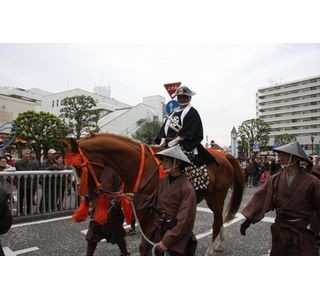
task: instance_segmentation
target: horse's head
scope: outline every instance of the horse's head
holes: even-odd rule
[[[100,188],[100,178],[103,171],[104,167],[101,163],[97,162],[97,160],[92,153],[86,152],[85,150],[81,149],[79,143],[73,138],[68,138],[70,139],[60,141],[65,151],[65,160],[66,164],[71,166],[75,171],[76,175],[81,179],[80,188],[83,188],[82,192],[88,191],[89,194],[94,188]],[[87,188],[83,187],[87,184]],[[81,185],[82,181],[82,187]]]
[[[87,196],[89,201],[93,200],[97,198],[98,205],[95,211],[94,220],[101,224],[105,223],[107,216],[105,208],[105,201],[101,192],[102,186],[100,180],[101,175],[104,169],[104,165],[97,163],[94,159],[94,154],[86,153],[75,139],[71,138],[70,139],[61,141],[65,151],[65,160],[66,164],[72,166],[79,179],[80,176],[80,184],[78,190],[78,195]],[[84,221],[87,217],[89,209],[88,201],[86,200],[80,202],[80,206],[73,215],[73,219],[77,222]]]

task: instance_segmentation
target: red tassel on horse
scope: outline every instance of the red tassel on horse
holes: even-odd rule
[[[133,220],[134,220],[134,216],[131,204],[129,202],[125,196],[122,196],[121,199],[121,204],[124,216],[127,224],[132,224]]]
[[[76,211],[74,213],[72,217],[73,221],[76,222],[81,222],[85,221],[88,215],[89,210],[89,206],[86,200],[84,198],[82,201],[81,199],[80,205]]]
[[[80,185],[78,189],[78,194],[83,196],[87,196],[88,194],[88,168],[86,167],[82,167],[81,172],[82,172],[81,175]]]
[[[159,167],[159,180],[160,180],[167,176],[166,171],[165,173],[164,167],[165,166],[161,165]]]
[[[102,225],[106,223],[108,218],[108,214],[107,211],[110,205],[110,197],[107,196],[102,193],[99,193],[97,201],[97,206],[93,217],[94,221]]]

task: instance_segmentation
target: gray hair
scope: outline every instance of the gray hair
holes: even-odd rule
[[[23,149],[21,153],[23,154],[27,153],[31,153],[31,150],[27,148]]]

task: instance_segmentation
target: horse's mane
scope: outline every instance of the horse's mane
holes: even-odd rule
[[[131,145],[132,147],[136,147],[140,145],[141,143],[125,136],[109,133],[101,132],[103,133],[91,133],[88,135],[78,140],[78,144],[83,144],[80,146],[85,146],[86,142],[87,142],[93,146],[90,142],[91,141],[95,140],[99,140],[103,141],[104,139],[109,141],[107,142],[111,143],[115,143],[113,142],[119,143],[124,146],[128,146]],[[101,144],[98,145],[101,147]]]

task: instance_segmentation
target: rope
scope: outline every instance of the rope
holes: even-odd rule
[[[134,205],[132,201],[131,204],[134,216],[137,223],[139,227],[143,238],[152,246],[152,251],[151,249],[152,255],[152,256],[156,256],[155,252],[155,248],[156,244],[149,239],[144,233],[141,226],[140,222],[137,216],[136,210]],[[116,192],[111,192],[104,190],[102,190],[100,191],[106,194],[112,195],[114,197],[122,197],[126,195],[124,193]],[[165,255],[167,255],[166,252]]]
[[[140,231],[143,237],[152,247],[151,251],[152,255],[152,256],[156,256],[155,250],[156,244],[149,239],[144,233],[142,229],[141,225],[137,216],[137,215],[133,202],[131,202],[131,204],[135,218],[140,229]],[[166,251],[164,254],[164,256],[169,256],[169,253]]]

